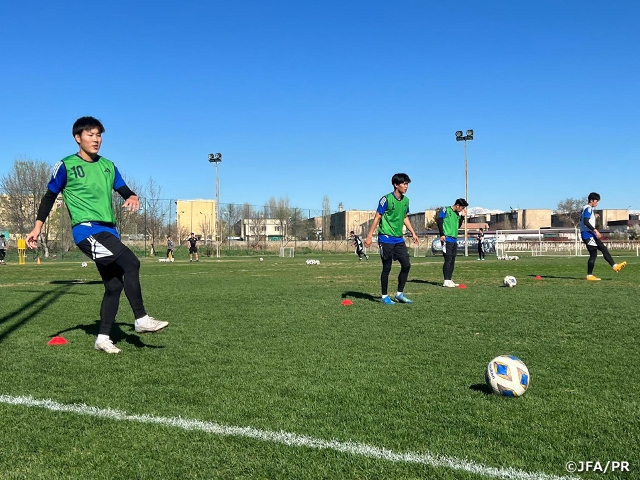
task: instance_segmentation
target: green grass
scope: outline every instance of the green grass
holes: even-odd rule
[[[169,265],[142,258],[142,285],[148,312],[171,325],[163,332],[138,336],[133,331],[133,319],[124,294],[113,335],[122,353],[109,355],[92,350],[103,288],[95,267],[80,268],[80,261],[1,266],[0,271],[0,396],[25,396],[159,417],[176,417],[274,432],[284,431],[321,440],[365,444],[398,452],[430,453],[473,462],[482,466],[564,476],[567,461],[630,461],[631,473],[608,473],[605,478],[638,479],[640,425],[638,356],[640,263],[635,256],[626,258],[630,266],[616,275],[600,257],[595,272],[603,281],[586,283],[586,258],[530,258],[506,262],[458,258],[454,280],[467,284],[467,290],[441,288],[442,258],[415,258],[405,292],[414,304],[385,306],[379,302],[379,260],[359,263],[355,255],[313,255],[291,259],[258,258],[202,259],[199,264],[181,260]],[[0,478],[176,478],[477,479],[483,476],[451,468],[382,459],[160,425],[108,419],[0,402]],[[515,354],[528,365],[533,383],[524,398],[509,399],[486,393],[483,376],[487,361],[500,354]],[[500,285],[505,274],[515,275],[519,285],[511,290]],[[47,346],[47,340],[58,333],[70,342],[63,346]],[[306,266],[305,258],[321,259],[321,265]],[[390,278],[390,288],[395,289],[396,263]],[[602,474],[582,473],[581,478],[602,478]],[[354,306],[341,306],[343,298],[352,299]]]

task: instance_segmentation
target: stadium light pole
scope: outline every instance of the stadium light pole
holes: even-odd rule
[[[467,148],[467,141],[472,141],[474,132],[471,130],[467,130],[464,136],[462,131],[456,131],[456,141],[464,141],[465,182],[465,199],[468,204],[468,171]],[[465,257],[468,256],[468,211],[464,219],[464,227],[465,249]]]
[[[218,236],[219,232],[219,184],[218,169],[218,165],[222,160],[222,153],[216,153],[214,154],[209,154],[208,157],[209,162],[215,164],[216,184],[216,199],[215,214],[216,224],[215,228],[216,236],[216,257],[219,258],[220,256]]]

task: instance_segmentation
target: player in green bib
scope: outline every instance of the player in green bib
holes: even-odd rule
[[[378,228],[378,240],[379,250],[382,262],[381,284],[382,302],[391,306],[397,302],[404,303],[413,303],[403,294],[411,265],[409,256],[404,239],[403,226],[412,234],[413,242],[418,243],[418,238],[408,218],[409,208],[409,199],[405,195],[411,181],[408,175],[403,173],[398,173],[393,176],[391,181],[394,191],[382,197],[379,202],[377,210],[365,242],[367,248],[372,245],[374,231]],[[394,302],[388,294],[388,280],[394,259],[399,261],[401,268],[398,277],[398,286]]]
[[[453,206],[443,208],[438,216],[437,221],[444,258],[443,271],[444,281],[443,286],[451,288],[459,286],[452,281],[452,277],[455,265],[455,261],[457,254],[457,243],[458,231],[466,215],[466,209],[468,202],[463,198],[457,198]]]
[[[99,155],[104,127],[100,121],[92,117],[82,117],[73,124],[72,133],[79,147],[78,153],[66,157],[55,165],[45,194],[40,203],[34,228],[27,238],[29,248],[36,248],[42,228],[60,192],[71,217],[73,238],[79,249],[95,262],[104,284],[105,290],[100,311],[100,324],[94,348],[107,353],[119,353],[120,349],[115,346],[110,338],[110,332],[118,311],[121,293],[124,289],[135,317],[134,329],[138,333],[155,332],[166,327],[169,322],[159,321],[148,315],[144,307],[139,277],[140,262],[133,252],[121,242],[116,226],[116,217],[113,209],[112,192],[116,190],[125,200],[123,207],[131,211],[140,209],[139,197],[129,189],[113,162]]]

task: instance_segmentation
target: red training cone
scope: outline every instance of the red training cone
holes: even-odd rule
[[[346,299],[341,302],[342,305],[350,306],[348,305],[353,305],[353,302],[350,300],[348,299]]]
[[[465,284],[460,284],[459,283],[458,288],[462,289],[466,289],[467,288]]]
[[[66,339],[60,336],[56,336],[52,338],[51,339],[47,344],[50,345],[64,345],[68,343]]]
[[[542,276],[538,275],[536,275],[535,278],[535,280],[542,280]]]

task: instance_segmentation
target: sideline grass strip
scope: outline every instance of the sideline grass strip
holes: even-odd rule
[[[356,442],[341,442],[337,440],[324,440],[282,431],[278,432],[262,430],[250,427],[230,426],[216,423],[178,417],[161,417],[143,414],[132,414],[112,409],[103,409],[82,404],[63,404],[50,400],[40,400],[27,396],[16,396],[0,395],[0,403],[20,406],[44,408],[51,411],[71,413],[122,421],[156,424],[188,430],[195,430],[216,435],[243,437],[266,442],[272,442],[290,446],[333,450],[338,452],[394,462],[412,463],[469,472],[491,478],[515,480],[576,480],[580,477],[566,476],[561,477],[538,472],[528,472],[511,468],[495,468],[462,459],[427,453],[408,452],[400,453],[383,448]]]

